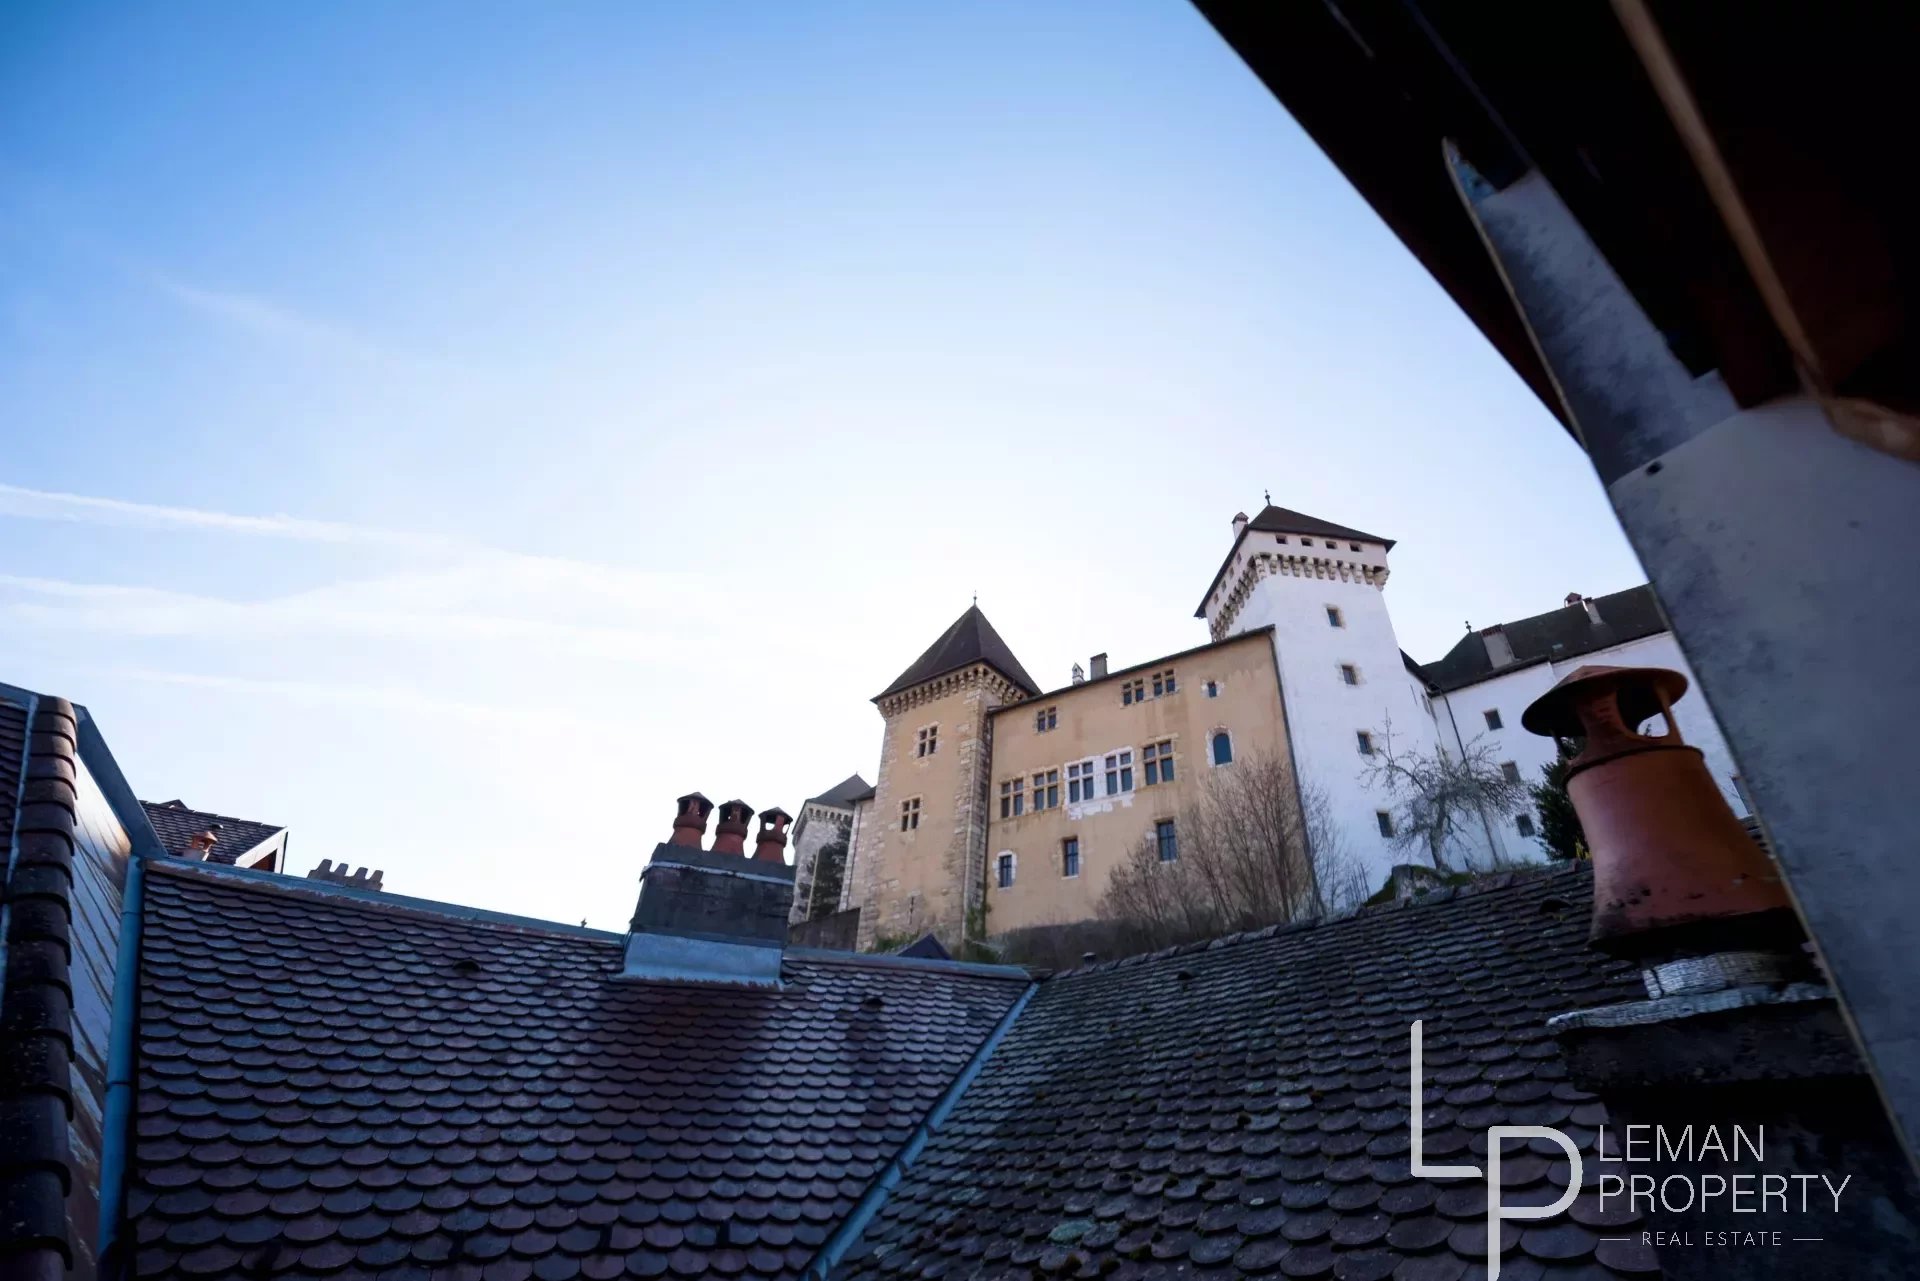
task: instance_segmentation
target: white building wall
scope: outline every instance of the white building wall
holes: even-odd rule
[[[1495,675],[1477,684],[1434,698],[1443,746],[1457,754],[1457,742],[1471,743],[1477,736],[1493,749],[1495,761],[1515,761],[1526,783],[1539,782],[1541,769],[1556,757],[1553,740],[1527,732],[1520,724],[1520,714],[1533,701],[1579,667],[1590,665],[1670,667],[1687,676],[1691,687],[1672,710],[1683,740],[1701,749],[1710,772],[1736,815],[1749,813],[1735,781],[1736,770],[1729,747],[1671,633],[1663,633],[1567,659],[1546,662]],[[1508,858],[1541,856],[1537,842],[1519,837],[1512,815],[1506,815],[1499,829]],[[1498,710],[1504,727],[1497,731],[1486,728],[1485,711]]]
[[[1379,829],[1376,813],[1393,805],[1361,780],[1370,760],[1359,752],[1358,731],[1382,735],[1389,721],[1400,746],[1431,752],[1435,743],[1435,723],[1416,684],[1409,679],[1382,592],[1387,552],[1381,544],[1362,544],[1358,553],[1345,541],[1330,549],[1320,537],[1303,547],[1301,537],[1253,531],[1207,607],[1210,627],[1226,612],[1229,635],[1272,624],[1293,750],[1301,778],[1327,792],[1346,853],[1360,862],[1370,888],[1378,889],[1395,863],[1419,860],[1395,849]],[[1355,667],[1359,684],[1346,684],[1342,664]],[[1235,584],[1245,576],[1248,585],[1233,606]],[[1330,624],[1327,608],[1340,610],[1341,626]]]

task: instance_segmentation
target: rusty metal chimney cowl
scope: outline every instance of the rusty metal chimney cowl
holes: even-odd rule
[[[756,839],[756,847],[751,861],[759,863],[785,864],[784,852],[787,841],[787,829],[792,820],[791,816],[776,806],[760,813],[761,826]]]
[[[714,805],[698,791],[677,798],[677,812],[668,844],[699,849],[703,846],[707,818]]]
[[[711,851],[717,854],[745,855],[745,842],[754,810],[743,801],[736,799],[721,803],[715,838]]]
[[[1573,672],[1527,708],[1521,720],[1528,731],[1584,744],[1569,763],[1566,788],[1584,829],[1594,868],[1593,946],[1614,956],[1648,963],[1739,949],[1770,951],[1797,948],[1805,936],[1776,868],[1726,803],[1697,748],[1684,744],[1670,710],[1689,687],[1685,676],[1669,669],[1588,665]],[[1644,735],[1635,728],[1656,716],[1665,722],[1664,734]]]

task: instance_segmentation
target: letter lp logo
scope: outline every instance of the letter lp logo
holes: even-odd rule
[[[1501,1259],[1501,1227],[1503,1220],[1535,1220],[1551,1218],[1569,1208],[1582,1189],[1583,1165],[1578,1146],[1562,1132],[1546,1126],[1493,1126],[1488,1129],[1488,1167],[1485,1173],[1488,1211],[1487,1244],[1487,1281],[1498,1281]],[[1560,1198],[1545,1207],[1503,1207],[1500,1203],[1502,1144],[1508,1138],[1545,1139],[1558,1145],[1570,1160],[1571,1172],[1568,1186]],[[1415,1177],[1462,1178],[1482,1176],[1479,1167],[1427,1165],[1424,1159],[1423,1081],[1423,1020],[1411,1024],[1410,1121],[1411,1171]]]

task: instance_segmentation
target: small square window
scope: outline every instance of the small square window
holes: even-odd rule
[[[916,757],[926,757],[937,753],[937,725],[922,728],[918,730]]]
[[[1530,838],[1535,835],[1535,825],[1532,817],[1524,813],[1516,816],[1516,824],[1519,835],[1523,837]]]
[[[1113,795],[1134,790],[1131,749],[1107,755],[1104,759],[1106,782],[1106,795]]]
[[[1032,807],[1035,812],[1050,808],[1057,808],[1059,803],[1059,769],[1037,772],[1032,777]]]
[[[1078,877],[1080,873],[1080,852],[1077,838],[1066,838],[1062,843],[1062,875],[1066,878]]]
[[[1000,817],[1004,819],[1019,816],[1024,813],[1025,795],[1025,779],[1014,779],[1000,784]]]
[[[1367,756],[1374,755],[1374,744],[1371,733],[1365,730],[1356,731],[1356,739],[1357,749],[1360,754]]]
[[[1092,801],[1098,797],[1094,762],[1089,759],[1081,762],[1072,763],[1067,766],[1068,803],[1079,803]]]
[[[1155,829],[1156,848],[1159,861],[1166,863],[1176,861],[1178,857],[1177,835],[1174,820],[1156,820]]]
[[[1355,686],[1359,684],[1357,669],[1353,664],[1341,664],[1339,669],[1343,683],[1349,686]]]
[[[1146,696],[1144,678],[1136,678],[1122,683],[1122,698],[1123,706],[1144,701]]]
[[[1503,722],[1499,711],[1495,709],[1489,709],[1484,712],[1485,721],[1488,729],[1496,731],[1503,728]]]
[[[1396,831],[1391,814],[1387,811],[1376,811],[1376,820],[1379,833],[1382,837],[1392,837]]]
[[[1349,545],[1351,550],[1355,552],[1361,551],[1361,545],[1357,542],[1351,542]]]
[[[1500,768],[1504,780],[1509,783],[1519,783],[1521,779],[1519,768],[1516,762],[1509,761],[1502,764]]]
[[[1338,607],[1326,606],[1327,621],[1331,627],[1340,628],[1345,627],[1342,612]]]
[[[1205,696],[1209,698],[1217,698],[1219,695],[1219,686],[1217,681],[1209,681],[1205,682],[1204,687]]]
[[[1047,732],[1057,727],[1057,707],[1051,706],[1040,710],[1036,714],[1036,732]]]
[[[919,820],[921,803],[920,798],[916,797],[901,802],[900,830],[903,832],[917,830]]]

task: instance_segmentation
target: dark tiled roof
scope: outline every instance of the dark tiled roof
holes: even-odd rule
[[[621,958],[617,936],[378,904],[361,895],[234,870],[151,862],[146,886],[134,1216],[139,1277],[327,1275],[350,1278],[795,1277],[1026,987],[1024,980],[953,966],[789,952],[784,990],[692,989],[609,981]],[[247,965],[208,964],[238,953]]]
[[[1484,640],[1478,631],[1465,635],[1442,660],[1422,666],[1419,673],[1432,685],[1444,691],[1462,688],[1503,672],[1538,662],[1575,657],[1670,630],[1650,584],[1628,590],[1592,599],[1602,621],[1596,627],[1584,607],[1578,604],[1501,625],[1513,653],[1514,662],[1496,669],[1487,655]]]
[[[1390,552],[1396,541],[1288,509],[1267,505],[1246,527],[1250,531],[1323,537],[1381,544]],[[1195,612],[1195,618],[1204,618],[1207,601],[1219,585],[1246,535],[1243,530],[1229,549]]]
[[[838,807],[849,807],[875,794],[875,789],[856,772],[828,791],[808,799],[807,803]]]
[[[10,864],[0,863],[6,935],[0,986],[0,1275],[57,1277],[75,1269],[92,1272],[91,1241],[76,1241],[76,1219],[69,1211],[67,1186],[82,1187],[91,1172],[79,1158],[70,1119],[97,1101],[76,1098],[75,1081],[74,917],[78,914],[74,861],[78,766],[76,711],[67,700],[39,696],[32,709],[0,696],[0,835]]]
[[[1269,505],[1249,522],[1249,528],[1257,531],[1327,537],[1357,541],[1381,543],[1390,551],[1395,541],[1288,509]]]
[[[178,799],[160,803],[145,801],[140,802],[163,846],[169,853],[184,853],[193,837],[206,830],[210,823],[219,823],[222,827],[218,841],[206,861],[211,863],[230,864],[284,830],[281,826],[191,809]]]
[[[1484,1267],[1486,1202],[1483,1182],[1415,1180],[1408,1169],[1409,1023],[1425,1019],[1426,1151],[1431,1161],[1484,1165],[1471,1151],[1491,1124],[1553,1124],[1593,1153],[1602,1105],[1571,1084],[1545,1021],[1553,1014],[1645,995],[1635,971],[1587,949],[1591,876],[1577,869],[1495,880],[1311,927],[1279,929],[1069,973],[1047,981],[881,1211],[841,1274],[850,1277],[1207,1275],[1459,1281]],[[1598,1241],[1601,1235],[1629,1235],[1636,1220],[1599,1210],[1592,1191],[1555,1220],[1514,1226],[1502,1275],[1594,1279],[1651,1268],[1650,1251]],[[1529,1152],[1504,1162],[1507,1201],[1558,1195],[1555,1162]]]
[[[1037,693],[1040,688],[1026,672],[976,604],[963,613],[917,660],[877,697],[875,701],[942,675],[984,662],[1030,695]]]

